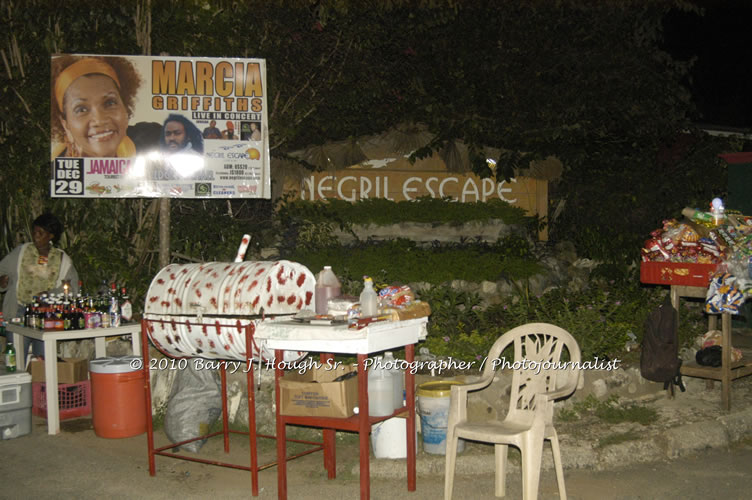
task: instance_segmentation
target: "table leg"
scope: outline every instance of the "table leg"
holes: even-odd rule
[[[367,356],[364,354],[358,354],[358,396],[359,416],[358,421],[359,443],[360,481],[360,496],[361,500],[368,500],[370,497],[370,446],[369,439],[370,429],[368,399],[368,375],[365,363]]]
[[[407,473],[408,491],[416,491],[416,424],[415,401],[415,377],[411,370],[407,369],[405,375],[406,400],[408,409],[407,423],[406,427],[407,435]],[[405,355],[408,366],[411,366],[414,360],[414,344],[405,345]]]
[[[322,431],[322,435],[324,460],[324,465],[327,472],[327,479],[336,479],[336,435],[334,429],[328,429],[324,428]],[[330,353],[322,353],[319,355],[322,366],[328,366],[327,363],[334,359],[334,355]]]
[[[45,373],[46,395],[47,408],[48,434],[53,435],[60,432],[58,392],[57,355],[56,340],[44,340],[45,366]]]
[[[277,460],[278,499],[283,500],[287,500],[287,485],[286,480],[287,476],[286,463],[286,425],[281,415],[280,410],[281,406],[279,380],[283,375],[283,371],[279,363],[275,363],[275,400]],[[275,360],[284,360],[284,351],[280,350],[275,350]]]
[[[731,373],[731,352],[732,348],[731,337],[731,323],[732,321],[730,313],[723,313],[722,316],[722,406],[724,410],[730,411],[730,395]]]
[[[141,338],[139,332],[135,332],[131,334],[132,350],[134,356],[137,356],[141,354],[141,344],[140,340]]]
[[[251,468],[252,497],[258,496],[259,492],[258,481],[258,466],[257,429],[255,405],[255,384],[253,372],[254,368],[253,361],[253,336],[255,332],[255,325],[252,323],[246,327],[245,339],[246,337],[246,360],[245,364],[246,374],[247,396],[249,439],[249,445]],[[259,359],[259,364],[261,363],[261,359]]]
[[[227,388],[226,365],[226,361],[220,364],[220,381],[222,400],[221,399],[222,413],[223,438],[224,450],[225,453],[229,453],[229,422],[227,398]]]
[[[154,477],[156,473],[155,462],[153,425],[152,406],[151,381],[150,372],[149,343],[147,337],[147,324],[146,320],[142,320],[141,325],[141,336],[143,340],[143,349],[142,353],[146,402],[147,442],[148,452],[149,474]],[[133,337],[139,336],[134,332]]]
[[[13,335],[13,343],[16,349],[16,367],[18,372],[22,372],[26,370],[25,363],[25,353],[23,348],[24,342],[24,337],[21,335],[14,332]]]
[[[336,479],[336,435],[334,429],[328,429],[324,428],[322,433],[324,460],[324,465],[327,472],[327,479]]]
[[[106,357],[106,341],[105,337],[95,337],[94,342],[95,340],[95,354],[97,358],[101,358]]]

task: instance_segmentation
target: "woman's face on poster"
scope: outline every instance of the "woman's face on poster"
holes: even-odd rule
[[[83,157],[115,157],[118,145],[126,135],[128,124],[128,114],[116,85],[112,79],[105,75],[93,74],[77,78],[65,92],[62,124],[65,130],[68,140],[77,144]]]

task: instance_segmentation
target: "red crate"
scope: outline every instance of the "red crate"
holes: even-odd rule
[[[58,384],[58,400],[60,420],[64,420],[91,415],[91,389],[89,380],[85,380],[74,384]],[[34,382],[32,385],[32,413],[37,416],[47,418],[46,388],[46,384],[41,382]]]
[[[641,262],[640,271],[640,282],[648,284],[675,285],[686,286],[707,287],[711,277],[715,272],[718,264],[677,263],[671,262]]]

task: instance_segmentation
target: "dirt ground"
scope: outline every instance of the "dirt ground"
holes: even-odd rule
[[[46,435],[46,420],[33,416],[33,434],[0,442],[3,485],[0,491],[1,498],[64,498],[95,499],[106,498],[193,499],[215,497],[230,499],[251,497],[250,472],[200,464],[164,457],[156,457],[156,476],[149,476],[146,435],[122,439],[98,438],[93,431],[90,418],[64,421],[59,436]],[[752,483],[749,465],[752,461],[752,441],[746,441],[728,450],[710,450],[699,455],[681,459],[598,472],[583,470],[565,470],[569,499],[669,499],[748,498]],[[336,479],[327,481],[321,452],[288,462],[288,499],[359,499],[359,485],[357,473],[357,438],[352,434],[338,433]],[[443,497],[443,470],[433,475],[418,475],[416,492],[408,493],[405,478],[372,478],[371,499],[437,499]],[[222,452],[222,438],[212,438],[196,456],[249,464],[247,437],[234,434],[229,457]],[[455,498],[493,498],[493,475],[459,475],[456,480]],[[276,466],[259,473],[260,498],[277,498]],[[543,471],[540,499],[558,498],[555,477],[552,471]],[[507,482],[507,498],[521,498],[521,479],[518,472],[509,472]],[[263,439],[259,445],[260,464],[274,460],[274,439]],[[168,444],[164,434],[159,431],[155,433],[157,445]]]

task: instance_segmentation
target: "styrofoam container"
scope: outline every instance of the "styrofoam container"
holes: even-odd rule
[[[5,373],[0,376],[0,439],[11,439],[31,433],[31,408],[32,404],[31,375],[25,371],[20,373]]]

